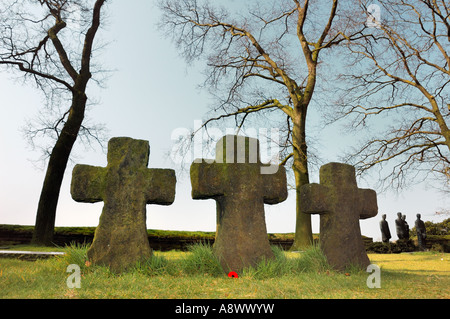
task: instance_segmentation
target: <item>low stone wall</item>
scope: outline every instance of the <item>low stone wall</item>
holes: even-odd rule
[[[153,249],[158,251],[181,250],[187,250],[190,245],[203,242],[212,245],[214,242],[214,236],[206,236],[202,238],[198,238],[178,237],[173,235],[169,236],[153,236],[149,235],[149,241],[150,245]],[[0,227],[0,246],[6,246],[22,244],[30,244],[32,237],[32,228],[26,229],[10,227],[8,228],[4,228]],[[90,234],[82,234],[62,232],[56,231],[54,237],[54,244],[58,246],[63,246],[68,245],[71,243],[91,243],[94,237],[93,228],[89,230]],[[269,244],[279,246],[285,250],[289,250],[293,243],[293,239],[289,238],[291,236],[284,236],[282,238],[269,234]],[[373,242],[372,238],[363,236],[363,240],[366,246]],[[315,233],[314,237],[317,242],[318,238]]]
[[[22,231],[17,232],[9,230],[0,230],[0,246],[16,245],[25,244],[30,244],[32,237],[32,232]],[[54,236],[54,241],[53,241],[56,246],[64,246],[72,242],[79,243],[91,243],[93,239],[93,235],[64,234],[60,234],[56,233]]]
[[[202,238],[202,239],[179,237],[159,237],[149,236],[149,242],[151,247],[155,250],[160,251],[179,250],[186,251],[190,245],[203,242],[211,245],[214,244],[214,238]],[[7,246],[23,244],[30,244],[32,237],[32,233],[24,233],[26,232],[17,233],[9,231],[4,231],[0,230],[0,246]],[[92,243],[93,239],[93,235],[63,234],[59,234],[55,233],[53,242],[57,246],[63,246],[68,245],[71,243]],[[292,245],[293,240],[269,240],[271,244],[280,246],[284,249],[289,249]]]

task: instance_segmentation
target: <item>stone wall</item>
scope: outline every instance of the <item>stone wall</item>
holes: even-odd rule
[[[191,245],[197,243],[204,242],[212,245],[214,242],[214,235],[205,236],[202,238],[191,238],[184,236],[178,236],[174,235],[166,236],[155,236],[149,235],[149,242],[151,247],[155,250],[161,251],[178,250],[186,250]],[[31,240],[33,228],[32,226],[9,226],[7,227],[0,225],[0,247],[5,246],[23,244],[29,244]],[[67,231],[63,228],[57,228],[54,237],[54,241],[55,245],[62,246],[70,244],[71,242],[80,243],[91,243],[93,239],[95,227],[89,227],[85,233],[73,232]],[[274,234],[269,234],[269,240],[270,244],[282,247],[284,250],[288,250],[293,244],[293,234],[283,234],[281,237]],[[371,238],[363,236],[363,240],[366,246],[373,242]],[[314,234],[315,241],[319,235]],[[63,229],[60,231],[57,229]]]

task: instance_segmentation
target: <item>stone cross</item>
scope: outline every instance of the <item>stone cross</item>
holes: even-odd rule
[[[365,268],[370,264],[361,235],[359,220],[376,216],[378,211],[376,192],[370,189],[359,189],[356,182],[354,166],[338,163],[329,163],[320,168],[320,184],[308,184],[301,187],[300,191],[301,211],[307,214],[320,214],[320,245],[330,265],[339,270],[343,270],[350,265],[358,265]]]
[[[225,272],[234,271],[239,273],[243,268],[256,265],[262,258],[269,259],[274,257],[269,242],[266,227],[264,209],[264,204],[275,204],[284,201],[287,197],[287,185],[285,169],[281,166],[270,174],[261,174],[261,166],[270,166],[261,163],[259,157],[259,140],[242,136],[226,135],[216,144],[216,160],[195,160],[190,169],[193,199],[212,199],[216,200],[217,223],[216,236],[213,249],[215,254],[219,259]]]
[[[104,205],[99,224],[96,229],[93,242],[88,252],[88,259],[95,264],[107,265],[115,272],[119,272],[141,259],[150,257],[152,253],[148,239],[146,223],[146,204],[170,205],[174,200],[176,179],[174,170],[168,169],[147,169],[150,150],[148,141],[120,137],[111,139],[108,144],[107,168],[82,165],[76,165],[72,173],[71,192],[74,201],[92,203],[103,201]]]

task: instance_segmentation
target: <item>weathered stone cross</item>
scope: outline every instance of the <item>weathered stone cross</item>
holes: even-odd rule
[[[257,139],[240,136],[226,135],[216,144],[216,156],[215,163],[211,160],[195,160],[190,169],[193,199],[216,199],[217,225],[214,252],[219,259],[225,272],[234,271],[239,272],[245,267],[255,265],[262,258],[268,259],[274,257],[268,239],[264,211],[264,204],[275,204],[284,201],[287,197],[287,186],[285,168],[281,167],[272,174],[261,174],[261,168],[268,165],[261,164],[259,157],[259,143]]]
[[[91,203],[103,201],[104,206],[92,245],[88,251],[88,258],[95,264],[109,265],[113,272],[119,272],[141,259],[150,257],[152,252],[149,244],[146,223],[146,204],[170,205],[174,200],[176,179],[174,170],[168,169],[147,169],[150,150],[148,141],[121,137],[111,139],[108,144],[108,164],[106,168],[83,165],[76,165],[73,171],[71,190],[72,197],[75,201]]]
[[[339,270],[343,270],[351,264],[366,267],[370,264],[361,235],[359,220],[376,216],[378,211],[376,192],[370,189],[359,189],[356,182],[354,166],[338,163],[329,163],[320,168],[320,184],[310,184],[302,186],[300,190],[301,202],[301,212],[309,214],[320,214],[320,245],[330,265]]]

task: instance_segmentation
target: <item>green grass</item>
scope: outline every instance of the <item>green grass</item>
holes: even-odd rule
[[[355,268],[349,269],[347,273],[335,272],[328,265],[318,246],[301,253],[285,252],[275,247],[272,249],[277,257],[273,260],[261,261],[256,267],[245,269],[238,279],[229,278],[221,270],[218,262],[209,246],[200,244],[194,246],[187,252],[172,251],[168,252],[155,252],[151,259],[138,263],[126,272],[121,274],[112,274],[107,267],[88,265],[86,255],[87,245],[74,245],[64,248],[65,256],[32,262],[13,259],[0,259],[0,298],[192,298],[381,298],[450,298],[450,254],[438,253],[389,254],[369,254],[371,261],[381,267],[381,289],[369,289],[366,284],[368,273]],[[81,269],[81,289],[69,289],[65,283],[70,274],[66,272],[68,264],[78,264]]]

